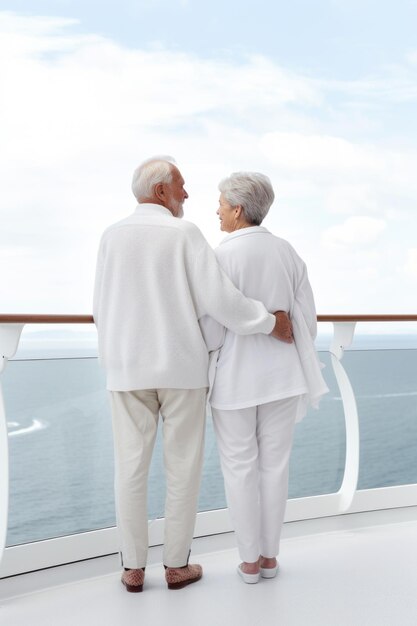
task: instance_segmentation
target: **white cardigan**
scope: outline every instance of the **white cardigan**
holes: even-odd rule
[[[313,343],[316,333],[316,313],[313,295],[307,274],[306,266],[288,242],[273,235],[264,227],[256,226],[239,230],[229,234],[215,251],[219,263],[234,283],[245,295],[262,301],[269,310],[286,310],[293,318],[295,343],[287,344],[263,335],[239,336],[230,331],[224,334],[218,324],[206,318],[201,322],[209,350],[215,350],[223,343],[218,358],[210,402],[214,408],[229,410],[250,407],[296,395],[311,396],[315,403],[327,388],[321,375]],[[309,389],[312,382],[314,389]]]
[[[156,388],[200,388],[208,386],[208,353],[197,319],[208,314],[237,333],[271,333],[275,324],[275,317],[267,312],[262,303],[247,299],[238,291],[220,268],[213,251],[198,228],[189,222],[173,217],[169,210],[157,204],[139,204],[133,215],[109,227],[103,234],[98,253],[93,310],[94,318],[98,331],[100,361],[107,373],[107,389],[117,391]]]

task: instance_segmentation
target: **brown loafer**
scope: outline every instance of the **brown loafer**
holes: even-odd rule
[[[179,568],[173,568],[167,567],[165,571],[165,577],[169,589],[180,589],[201,579],[202,575],[202,567],[198,564],[188,564],[187,566]]]
[[[145,574],[143,569],[131,569],[125,570],[122,574],[121,581],[126,588],[128,592],[143,592],[143,586]]]

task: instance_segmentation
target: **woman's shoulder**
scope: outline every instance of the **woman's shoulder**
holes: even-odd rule
[[[297,252],[292,244],[287,240],[278,236],[272,234],[273,238],[274,236],[275,244],[280,250],[281,251],[285,252],[288,256],[299,259],[300,258]]]

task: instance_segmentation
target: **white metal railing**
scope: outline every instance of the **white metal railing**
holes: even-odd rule
[[[344,474],[340,489],[336,493],[292,499],[287,504],[286,521],[305,519],[373,509],[417,505],[417,485],[412,485],[357,491],[360,451],[358,412],[354,392],[341,362],[345,349],[351,345],[357,322],[394,322],[417,321],[417,315],[318,315],[318,322],[332,322],[334,327],[333,338],[329,349],[333,368],[342,399],[346,433],[346,450]],[[0,315],[0,415],[0,577],[68,562],[117,552],[117,540],[114,528],[98,530],[5,549],[7,529],[9,484],[8,471],[8,445],[6,413],[2,397],[1,374],[7,363],[16,353],[21,333],[25,324],[90,324],[94,322],[90,315]],[[219,510],[198,513],[195,536],[226,532],[232,529],[227,511]],[[150,545],[162,544],[163,520],[150,521]]]
[[[7,422],[2,390],[1,379],[0,380],[0,562],[5,546],[7,532],[8,514],[9,484],[9,466]],[[6,366],[8,359],[12,358],[16,352],[21,333],[25,324],[14,323],[0,325],[0,353],[1,357],[0,366],[0,375]]]

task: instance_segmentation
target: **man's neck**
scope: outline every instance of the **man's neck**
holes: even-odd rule
[[[172,213],[171,209],[164,204],[162,203],[160,199],[153,197],[149,197],[151,198],[143,198],[138,202],[139,206],[141,204],[156,204],[161,206],[167,209]]]

